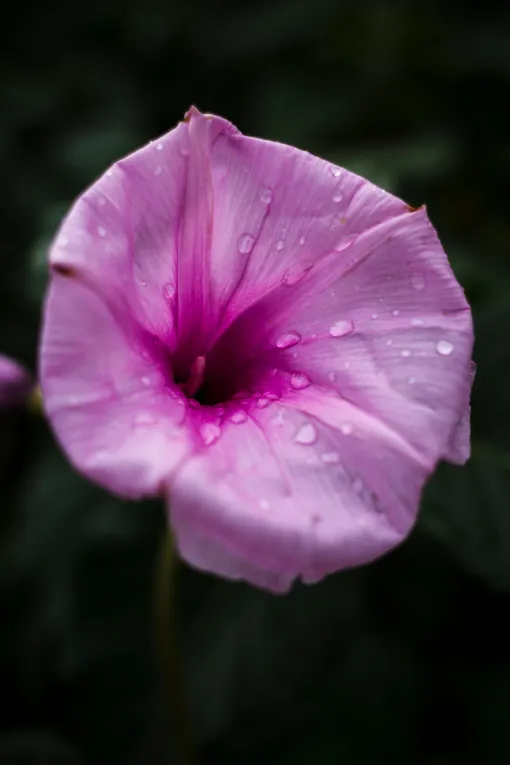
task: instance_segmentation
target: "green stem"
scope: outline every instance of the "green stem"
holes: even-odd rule
[[[191,731],[190,719],[179,657],[177,634],[176,605],[177,559],[173,537],[168,530],[162,541],[156,573],[155,592],[155,615],[157,648],[163,683],[170,714],[170,722],[180,762],[184,765],[195,765],[198,761]]]

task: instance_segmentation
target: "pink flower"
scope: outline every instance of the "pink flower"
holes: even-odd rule
[[[30,391],[32,383],[28,372],[20,365],[16,362],[0,354],[0,408],[15,406],[24,402]]]
[[[60,442],[78,470],[117,494],[134,498],[161,492],[168,498],[170,520],[182,556],[195,567],[284,592],[296,577],[311,583],[334,571],[371,561],[398,544],[414,525],[423,484],[441,458],[463,463],[469,454],[469,398],[471,383],[472,320],[468,305],[424,209],[415,210],[355,174],[291,147],[244,136],[226,121],[194,110],[170,133],[115,164],[75,202],[51,249],[52,280],[46,305],[41,354],[42,382],[46,408]]]

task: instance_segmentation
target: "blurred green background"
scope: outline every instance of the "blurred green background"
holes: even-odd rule
[[[92,0],[76,6],[56,0],[18,1],[10,6],[0,31],[0,200],[0,349],[35,367],[38,327],[46,277],[45,258],[48,241],[72,199],[115,159],[173,126],[191,105],[226,116],[247,133],[295,144],[359,172],[415,205],[425,202],[475,311],[477,376],[473,398],[473,458],[466,468],[442,467],[426,489],[419,526],[405,545],[373,566],[333,576],[312,588],[298,587],[285,599],[204,576],[183,567],[179,572],[178,625],[182,666],[201,763],[208,765],[381,765],[508,765],[510,761],[510,398],[508,387],[510,360],[510,193],[510,7],[493,2],[385,2],[381,0],[262,0],[249,4],[201,0]],[[0,724],[0,765],[179,763],[170,711],[154,649],[153,588],[155,558],[165,524],[159,503],[124,504],[76,477],[61,457],[44,422],[33,415],[11,413],[0,421],[0,689],[5,702]]]

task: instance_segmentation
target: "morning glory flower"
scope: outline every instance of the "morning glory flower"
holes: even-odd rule
[[[0,354],[0,408],[5,408],[20,405],[25,401],[31,390],[32,382],[29,374],[20,364],[15,361]]]
[[[180,555],[194,567],[282,593],[297,579],[312,583],[332,572],[372,561],[402,542],[416,521],[422,487],[441,459],[463,463],[469,455],[469,405],[473,335],[470,309],[424,208],[414,209],[361,177],[296,148],[242,135],[231,123],[193,108],[173,131],[119,161],[76,200],[50,249],[51,282],[46,302],[41,347],[41,379],[46,410],[60,444],[77,470],[117,494],[129,498],[163,494]]]

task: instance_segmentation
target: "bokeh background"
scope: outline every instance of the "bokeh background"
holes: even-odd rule
[[[510,150],[510,7],[492,1],[403,3],[380,0],[259,0],[250,4],[201,0],[92,0],[76,5],[58,0],[11,3],[0,28],[0,349],[35,368],[38,328],[46,278],[47,243],[72,199],[115,159],[173,126],[191,105],[229,117],[243,132],[298,145],[360,173],[417,206],[425,201],[475,313],[477,377],[473,397],[473,457],[466,468],[442,466],[426,490],[420,522],[408,542],[375,565],[334,576],[312,588],[298,587],[284,599],[180,568],[177,591],[177,627],[181,669],[189,701],[193,736],[205,765],[381,765],[508,765],[510,761],[510,320],[509,204]],[[0,721],[0,765],[187,763],[176,750],[175,719],[154,645],[153,588],[158,545],[165,530],[159,503],[124,504],[78,478],[62,458],[41,416],[9,412],[0,420],[0,686],[4,709]]]

